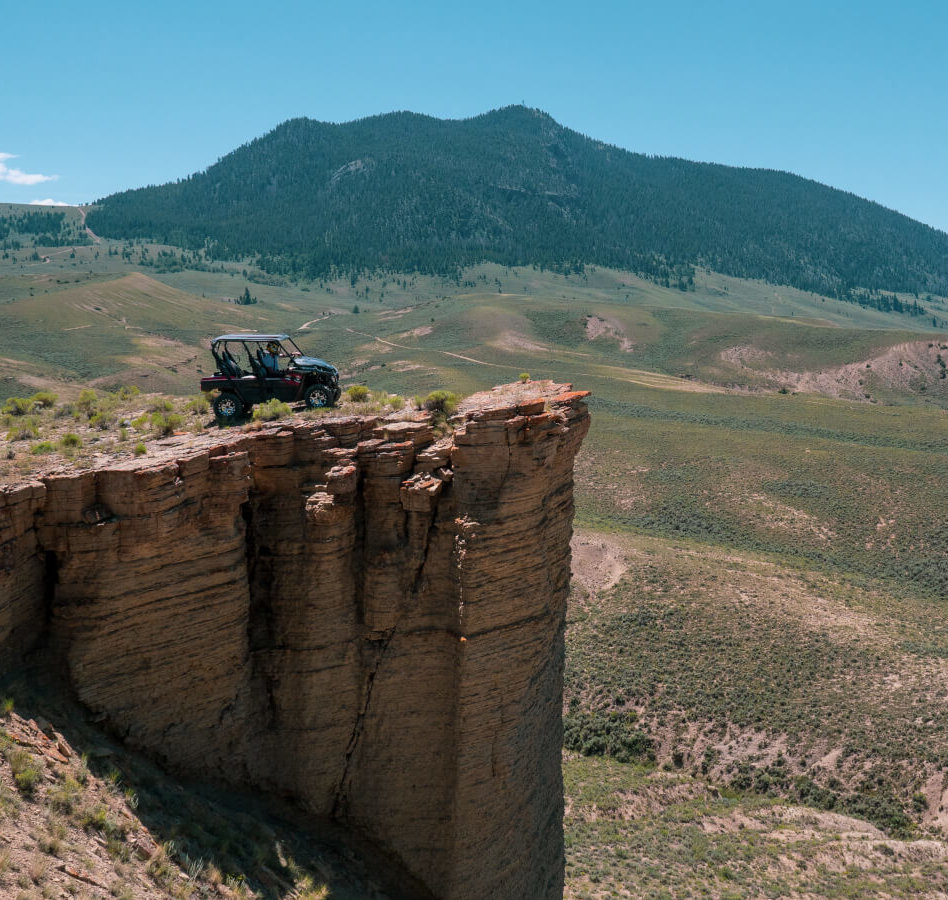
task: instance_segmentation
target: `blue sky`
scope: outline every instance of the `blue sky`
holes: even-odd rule
[[[118,190],[183,178],[289,118],[301,116],[336,122],[402,109],[458,119],[521,101],[549,113],[563,125],[633,151],[735,165],[787,170],[863,196],[948,231],[948,124],[946,120],[948,4],[934,0],[747,2],[732,0],[567,3],[559,2],[367,2],[352,4],[274,0],[268,3],[169,0],[160,4],[48,1],[38,6],[22,1],[3,12],[3,99],[0,117],[0,202],[88,202]]]

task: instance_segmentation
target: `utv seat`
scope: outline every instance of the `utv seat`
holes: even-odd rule
[[[239,365],[230,352],[225,350],[221,358],[221,373],[233,377],[241,377],[243,373]]]

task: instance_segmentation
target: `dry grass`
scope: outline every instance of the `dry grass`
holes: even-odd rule
[[[597,900],[601,898],[680,897],[744,898],[772,897],[839,898],[866,896],[885,898],[942,898],[948,888],[948,843],[929,839],[901,840],[890,838],[868,823],[848,816],[789,805],[764,797],[744,797],[716,788],[687,774],[624,765],[608,760],[568,756],[563,760],[566,792],[567,877],[566,900]]]
[[[220,433],[206,396],[179,397],[155,394],[145,395],[130,387],[111,392],[83,389],[75,400],[64,402],[44,391],[30,397],[8,399],[0,408],[0,484],[22,482],[53,470],[77,470],[94,467],[113,461],[161,453],[167,449],[202,441],[202,435]],[[343,415],[362,415],[409,419],[417,415],[417,409],[398,395],[366,389],[358,401],[344,397],[336,407],[309,411],[294,409],[277,401],[257,406],[253,419],[235,427],[255,429],[269,422],[300,416],[304,419]],[[35,398],[46,397],[47,405],[41,405]]]
[[[17,750],[40,762],[38,779],[29,792],[17,786],[12,765],[0,762],[0,897],[60,898],[77,897],[141,900],[194,900],[206,898],[275,900],[286,897],[345,900],[399,896],[379,886],[386,878],[371,877],[358,854],[325,845],[298,824],[290,824],[234,794],[195,791],[169,778],[154,765],[124,750],[85,724],[83,714],[61,698],[49,694],[46,709],[55,711],[53,726],[40,714],[34,700],[27,708],[7,702],[0,723],[0,738],[7,756]]]

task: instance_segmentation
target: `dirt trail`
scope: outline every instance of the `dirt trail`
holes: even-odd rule
[[[499,364],[491,363],[448,351],[433,349],[426,349],[425,352],[437,353],[458,359],[484,366],[506,369],[513,369],[516,367]],[[379,343],[395,348],[416,352],[423,348],[412,347],[386,340],[376,336],[349,328],[346,328],[347,332],[369,338]]]
[[[82,207],[78,207],[82,221],[82,225],[88,236],[92,239],[94,244],[100,244],[102,239],[92,231],[86,223],[86,210]]]

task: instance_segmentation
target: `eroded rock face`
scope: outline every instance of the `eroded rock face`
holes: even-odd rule
[[[42,631],[46,615],[45,557],[39,545],[34,519],[45,503],[45,485],[37,482],[0,490],[0,668],[8,668],[28,649],[34,644]]]
[[[560,768],[563,634],[570,565],[573,459],[589,426],[583,395],[546,382],[502,390],[467,400],[453,435],[437,440],[429,424],[350,418],[291,424],[213,441],[165,459],[54,477],[0,494],[0,646],[11,660],[46,631],[80,699],[132,743],[184,772],[210,774],[293,798],[310,812],[347,824],[395,855],[440,898],[560,898],[563,886],[562,791]]]

